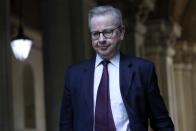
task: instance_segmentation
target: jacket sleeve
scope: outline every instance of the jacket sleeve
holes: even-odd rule
[[[69,84],[70,80],[69,82],[69,69],[67,69],[65,76],[64,90],[63,93],[62,102],[60,116],[60,131],[73,131],[73,112],[72,107],[71,92]]]
[[[160,92],[158,86],[157,77],[155,71],[154,65],[153,64],[150,68],[150,71],[148,79],[148,101],[149,115],[151,128],[155,131],[174,131],[174,126],[172,121],[168,114],[168,112],[165,105],[163,100],[160,94]]]

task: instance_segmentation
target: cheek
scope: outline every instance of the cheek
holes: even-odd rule
[[[113,39],[113,41],[111,41],[111,46],[113,47],[117,45],[118,41],[117,39]]]
[[[93,48],[97,48],[97,42],[93,41],[92,40],[92,44]]]

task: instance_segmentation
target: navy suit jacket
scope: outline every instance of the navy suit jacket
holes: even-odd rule
[[[123,101],[129,118],[131,131],[148,131],[148,119],[150,120],[150,124],[154,131],[174,131],[174,126],[169,116],[166,108],[158,88],[157,79],[153,63],[143,59],[134,57],[130,57],[120,54],[120,89]],[[93,131],[94,118],[93,103],[93,84],[94,76],[95,58],[93,59],[87,60],[75,65],[68,67],[65,77],[65,85],[63,95],[61,111],[60,118],[60,131]]]

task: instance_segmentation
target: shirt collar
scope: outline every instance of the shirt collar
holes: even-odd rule
[[[121,53],[117,53],[113,58],[109,60],[111,64],[119,68],[120,54]],[[97,53],[96,58],[95,67],[99,66],[100,64],[103,60]]]

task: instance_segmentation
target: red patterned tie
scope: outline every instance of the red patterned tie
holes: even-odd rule
[[[116,131],[116,130],[112,114],[110,101],[109,86],[109,78],[107,66],[109,62],[110,61],[102,61],[103,67],[103,71],[100,83],[98,88],[96,104],[95,115],[95,131]]]

